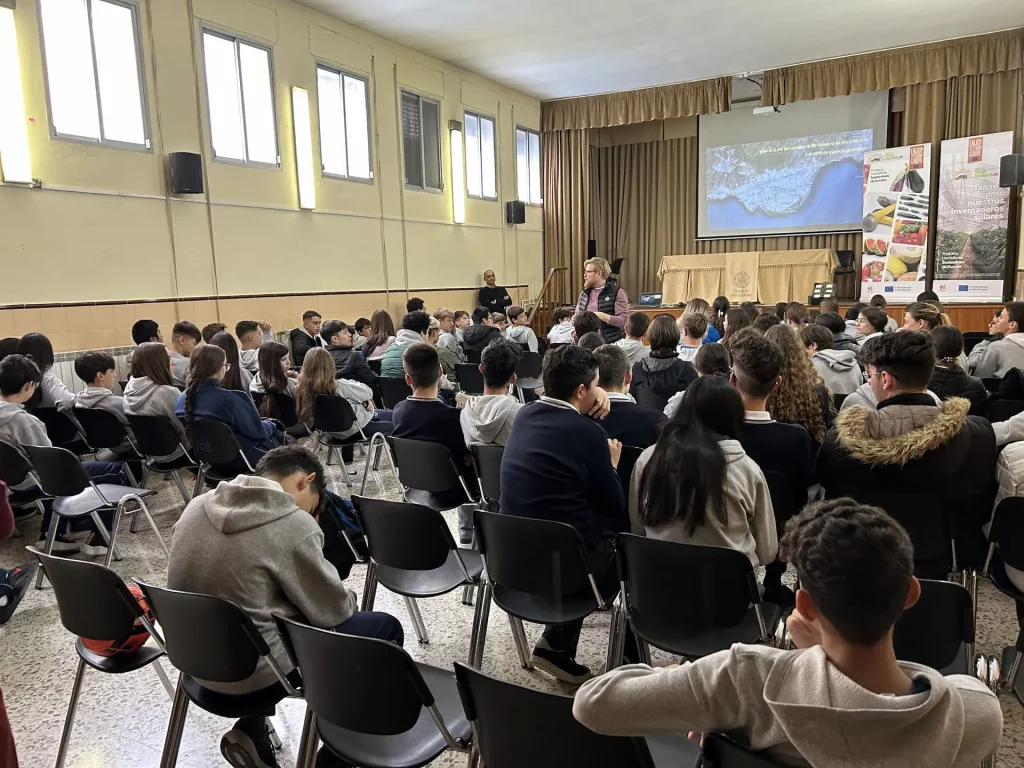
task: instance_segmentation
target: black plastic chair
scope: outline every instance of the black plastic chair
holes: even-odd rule
[[[381,396],[385,409],[393,409],[396,405],[412,395],[412,390],[403,377],[386,377],[380,376],[377,381],[380,387]]]
[[[672,393],[662,393],[645,386],[639,386],[632,391],[638,405],[658,411],[659,413],[664,412]]]
[[[495,678],[460,662],[455,662],[455,674],[464,710],[473,726],[474,744],[472,767],[478,756],[488,768],[562,768],[576,765],[591,768],[652,768],[655,764],[646,739],[601,735],[580,724],[572,714],[573,698],[565,695],[540,691]],[[657,741],[669,748],[672,758],[658,764],[686,768],[699,766],[700,752],[698,745],[680,736],[658,736]]]
[[[467,348],[465,351],[466,359],[468,363],[477,364],[481,363],[482,349],[474,348]]]
[[[981,342],[989,338],[989,335],[987,331],[969,331],[963,333],[964,341],[964,354],[970,355],[974,348]]]
[[[128,461],[138,468],[143,458],[129,433],[119,419],[111,411],[95,408],[82,408],[74,407],[71,412],[81,429],[89,446],[95,451],[102,449],[115,451],[125,445],[131,446],[135,458],[118,458],[117,461],[125,465],[130,482],[135,483],[136,479]]]
[[[255,470],[246,457],[231,428],[222,422],[209,419],[196,419],[189,422],[186,426],[193,448],[193,454],[200,463],[193,491],[192,498],[197,496],[204,484],[214,486],[223,481],[229,481],[242,474],[252,474]]]
[[[431,441],[400,438],[388,436],[387,441],[391,448],[394,458],[397,480],[404,486],[403,499],[439,511],[451,509],[464,503],[476,502],[447,447]]]
[[[503,455],[504,447],[500,445],[470,445],[481,494],[481,500],[487,503],[490,511],[498,511],[501,487],[500,482],[501,463]]]
[[[484,391],[484,379],[478,364],[468,363],[458,363],[456,366],[456,377],[461,391],[473,395],[481,395]]]
[[[508,615],[513,637],[522,668],[533,669],[522,621],[540,624],[561,624],[585,618],[597,610],[607,608],[618,591],[605,595],[601,593],[590,565],[585,545],[578,531],[568,524],[549,520],[524,518],[476,509],[474,515],[478,547],[484,561],[485,572],[483,590],[478,600],[477,619],[472,631],[470,662],[477,668],[481,668],[491,599]],[[614,621],[608,647],[615,647]]]
[[[150,472],[173,480],[185,504],[192,499],[177,471],[185,469],[197,474],[200,466],[191,456],[181,440],[178,432],[167,417],[129,415],[127,418],[132,429],[137,450],[144,456],[142,487],[147,487]],[[181,455],[177,459],[164,460],[180,451]]]
[[[51,498],[39,488],[39,482],[28,460],[17,447],[0,440],[0,479],[10,490],[27,481],[33,482],[37,489],[31,498],[16,504],[12,504],[15,508],[34,507],[42,515],[45,511],[43,503]]]
[[[360,427],[350,437],[342,438],[334,436],[358,426],[351,404],[344,398],[338,395],[317,395],[314,404],[314,413],[313,428],[318,434],[318,442],[328,448],[326,462],[330,465],[332,456],[337,452],[342,464],[342,473],[346,486],[352,487],[342,449],[357,444],[366,444],[368,439]]]
[[[542,356],[537,352],[531,352],[527,350],[523,352],[516,367],[516,385],[520,390],[535,391],[543,386],[542,377]]]
[[[915,605],[903,613],[894,628],[893,642],[897,659],[926,665],[947,675],[954,674],[972,674],[971,667],[974,661],[975,626],[971,596],[967,589],[956,583],[921,579],[921,598]]]
[[[772,641],[781,611],[778,605],[762,602],[753,566],[744,553],[728,548],[657,540],[629,534],[619,534],[616,551],[622,595],[616,618],[619,624],[628,621],[638,639],[672,653],[691,658],[698,658],[729,648],[735,643],[766,643]],[[615,665],[621,663],[622,651],[615,648]],[[623,631],[616,630],[616,637],[623,638]],[[643,651],[650,664],[649,653],[645,647]]]
[[[164,645],[169,661],[179,672],[160,765],[175,766],[190,702],[217,716],[232,719],[262,715],[282,698],[280,688],[273,686],[244,694],[226,694],[204,687],[199,680],[221,683],[243,682],[254,673],[261,660],[269,666],[287,695],[294,697],[300,694],[291,684],[249,615],[234,602],[219,597],[162,588],[137,581],[154,613],[163,634]],[[278,747],[280,742],[271,728],[271,738]]]
[[[271,394],[277,409],[278,415],[277,419],[285,429],[287,434],[296,438],[303,438],[309,436],[309,431],[305,424],[298,418],[295,399],[285,392],[276,392]],[[250,393],[258,410],[261,406],[262,402],[267,395],[266,393]]]
[[[430,641],[415,599],[441,596],[461,587],[478,585],[483,566],[479,551],[458,548],[446,522],[439,512],[421,505],[356,496],[353,500],[356,517],[364,534],[371,562],[365,580],[361,610],[373,610],[377,583],[403,597],[420,643],[426,644]]]
[[[620,458],[616,470],[626,499],[629,499],[633,471],[636,463],[644,449],[636,446],[623,445],[621,448]]]
[[[1024,411],[1024,401],[1020,400],[997,399],[990,401],[988,405],[990,421],[994,423],[1008,420],[1012,417]]]
[[[76,423],[64,412],[50,406],[40,406],[29,409],[31,413],[42,422],[52,445],[65,448],[80,456],[95,451],[85,440],[84,436]]]
[[[833,401],[835,409],[837,412],[841,410],[843,404],[848,396],[848,394],[833,393]]]
[[[982,381],[987,391],[991,393],[998,391],[1002,384],[1003,378],[990,378],[983,378]]]
[[[996,506],[989,534],[990,545],[984,571],[998,590],[1016,602],[1018,623],[1024,616],[1024,592],[1011,581],[1007,571],[1007,567],[1024,572],[1024,497],[1005,498]],[[989,656],[987,671],[989,685],[997,692],[1013,692],[1020,703],[1024,705],[1024,676],[1019,674],[1024,651],[1024,624],[1022,624],[1014,645],[1004,648],[1001,657]]]
[[[330,752],[349,764],[369,768],[418,768],[432,761],[448,749],[469,752],[473,734],[461,704],[453,672],[414,662],[406,651],[393,643],[318,629],[274,615],[294,661],[302,672],[307,713],[298,765],[313,755],[316,733]]]
[[[379,377],[381,373],[382,360],[379,358],[374,359],[369,359],[366,361],[369,368],[375,375]]]
[[[739,744],[727,736],[717,733],[706,733],[703,740],[702,759],[704,768],[778,768],[781,764],[772,761]]]
[[[49,528],[46,535],[46,555],[51,554],[59,517],[71,519],[89,517],[107,543],[107,552],[104,565],[109,567],[112,556],[120,559],[115,546],[119,523],[128,503],[133,502],[139,506],[132,514],[142,512],[168,558],[169,550],[144,500],[156,493],[152,490],[112,484],[97,484],[93,482],[78,457],[69,450],[55,447],[24,446],[44,492],[54,498]],[[107,531],[99,515],[100,511],[113,511],[111,530]],[[39,572],[36,587],[41,588],[43,571]]]

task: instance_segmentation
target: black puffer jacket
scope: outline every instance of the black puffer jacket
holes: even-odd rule
[[[372,387],[375,376],[360,352],[354,351],[351,347],[331,345],[326,348],[331,355],[335,363],[335,379],[351,379]]]
[[[489,344],[491,340],[501,334],[500,330],[495,326],[480,324],[476,324],[466,328],[463,332],[463,345],[465,349],[477,349],[482,350]]]
[[[951,397],[961,397],[967,399],[970,403],[970,415],[979,415],[983,413],[988,396],[986,389],[981,379],[969,375],[959,368],[954,369],[937,366],[929,383],[928,389],[938,395],[943,401]]]
[[[684,389],[699,376],[692,362],[681,360],[673,350],[657,350],[648,357],[634,364],[632,371],[632,382],[629,393],[635,395],[636,388],[645,387],[660,395],[670,396]]]

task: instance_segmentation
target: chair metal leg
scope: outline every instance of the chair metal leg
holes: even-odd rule
[[[174,688],[161,664],[159,659],[156,659],[151,665],[154,671],[167,692],[169,698],[173,701],[175,692]]]
[[[474,589],[474,584],[466,584],[463,589],[462,600],[462,605],[472,606],[474,601],[473,595]]]
[[[470,750],[467,761],[467,768],[479,768],[480,758],[479,750],[476,744],[474,743]]]
[[[429,637],[415,598],[407,597],[403,598],[408,612],[415,629],[418,639],[421,644],[429,644]]]
[[[196,475],[196,479],[193,490],[192,495],[192,500],[198,496],[203,485],[204,475],[202,469],[198,469]]]
[[[143,464],[142,474],[142,478],[141,483],[139,487],[144,488],[142,489],[148,488],[148,483],[150,475],[150,470],[147,465]]]
[[[521,620],[509,614],[508,618],[521,665],[525,669],[532,670],[533,666],[531,662],[524,629]]]
[[[283,748],[283,744],[274,727],[272,718],[267,716],[268,735],[274,750],[279,751]]]
[[[171,478],[177,487],[185,505],[189,503],[191,499],[177,470],[170,473]]]
[[[112,523],[112,530],[108,532],[99,516],[98,512],[92,512],[91,517],[101,536],[107,542],[107,553],[104,562],[105,567],[110,567],[111,558],[120,561],[122,558],[115,545],[116,534],[119,526],[122,512],[122,508],[120,504],[115,508]]]
[[[972,601],[973,620],[975,629],[977,628],[978,604],[978,587],[979,575],[977,571],[972,569],[970,573],[969,582]]]
[[[640,649],[640,653],[643,662],[649,666],[652,665],[652,659],[649,645],[646,641],[636,638]]]
[[[317,735],[315,723],[315,716],[311,708],[307,704],[297,755],[296,764],[296,768],[305,768],[314,764],[317,745]]]
[[[133,494],[124,498],[121,503],[122,505],[127,501],[131,500],[137,502],[140,508],[135,513],[135,517],[138,518],[140,514],[144,515],[149,525],[153,531],[160,545],[169,559],[169,549],[156,523],[143,499]]]
[[[333,446],[328,446],[327,454],[325,462],[325,466],[331,466],[331,460],[335,450]]]
[[[606,671],[610,671],[621,665],[623,660],[625,631],[628,619],[620,598],[613,607],[612,618],[609,634],[609,641],[606,662]]]
[[[342,474],[346,487],[350,488],[354,486],[349,476],[348,467],[345,461],[343,456],[343,452],[339,449],[338,454],[342,469]]]
[[[69,742],[72,731],[85,670],[85,661],[80,659],[67,711],[56,762],[54,768],[63,768],[65,761]]]
[[[189,701],[186,695],[179,675],[178,682],[173,700],[159,768],[175,768],[177,760],[188,708]]]
[[[371,437],[368,451],[368,455],[364,467],[364,471],[360,488],[360,496],[365,495],[366,481],[372,465],[374,465],[379,454],[379,447],[376,443],[376,434]],[[376,470],[374,469],[375,480],[379,491],[380,485]]]
[[[374,605],[377,585],[376,570],[376,565],[371,561],[368,567],[364,583],[364,588],[362,600],[362,611],[372,611]]]
[[[470,649],[469,665],[481,669],[484,648],[488,625],[491,600],[490,586],[481,581],[480,593],[477,597],[477,605],[475,611],[475,621],[472,631]]]
[[[51,516],[49,525],[46,536],[45,554],[51,554],[56,533],[59,516],[55,512],[51,512]],[[37,572],[36,585],[36,589],[42,589],[42,584],[45,573],[44,567],[41,564]]]

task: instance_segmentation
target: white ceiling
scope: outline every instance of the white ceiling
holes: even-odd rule
[[[359,27],[541,99],[587,95],[694,80],[1024,26],[1024,0],[720,0],[434,0],[298,0],[304,4]]]

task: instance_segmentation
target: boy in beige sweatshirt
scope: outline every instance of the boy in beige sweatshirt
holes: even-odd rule
[[[580,722],[599,733],[628,736],[746,730],[752,750],[766,750],[768,757],[790,765],[947,768],[975,766],[998,748],[1003,721],[998,700],[980,681],[965,675],[944,676],[929,667],[896,660],[892,642],[893,627],[903,611],[917,602],[921,586],[913,575],[912,545],[904,529],[881,510],[844,498],[811,505],[788,522],[781,544],[783,557],[796,568],[801,584],[788,625],[796,651],[738,644],[694,662],[659,670],[641,664],[625,666],[583,684],[576,696],[573,713]]]

